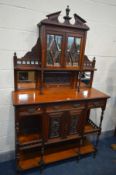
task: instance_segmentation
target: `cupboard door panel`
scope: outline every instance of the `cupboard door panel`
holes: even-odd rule
[[[79,118],[79,116],[73,115],[70,117],[70,125],[69,134],[76,134],[77,132],[77,126]]]
[[[47,66],[58,66],[58,68],[61,64],[60,65],[61,61],[61,57],[62,45],[62,37],[61,35],[47,34],[47,63],[46,61]]]
[[[84,111],[80,111],[76,110],[78,111],[74,110],[76,111],[70,111],[70,118],[69,131],[69,135],[80,134],[82,134],[84,129],[84,127],[86,120],[86,116],[87,116],[85,111],[83,110]]]
[[[49,116],[49,125],[48,138],[56,138],[61,137],[61,130],[62,126],[61,128],[62,122],[62,113],[50,113]]]
[[[84,48],[83,46],[84,46],[83,44],[84,36],[83,34],[79,34],[78,32],[78,34],[72,33],[66,33],[66,43],[65,58],[65,63],[66,67],[79,67],[81,64],[82,53]]]

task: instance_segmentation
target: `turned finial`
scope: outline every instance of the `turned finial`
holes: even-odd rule
[[[71,18],[69,15],[70,12],[69,5],[67,5],[66,12],[66,16],[64,16],[65,22],[65,23],[69,23],[69,21]]]
[[[14,53],[14,57],[17,57],[17,55],[15,51]]]
[[[67,5],[66,12],[66,16],[69,17],[70,9],[69,10],[69,5]]]
[[[94,62],[96,62],[96,58],[94,56],[93,61]]]

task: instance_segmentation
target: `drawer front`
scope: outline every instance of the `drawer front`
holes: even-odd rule
[[[32,106],[27,106],[19,107],[17,110],[19,116],[24,116],[33,115],[37,115],[42,113],[42,107],[38,105],[30,105]]]
[[[88,108],[101,108],[99,107],[105,108],[106,104],[106,100],[94,100],[96,101],[92,101],[88,102]]]
[[[47,105],[46,107],[46,111],[47,113],[54,112],[60,112],[61,111],[62,112],[63,111],[76,110],[74,109],[81,110],[85,108],[85,103],[79,102],[73,102],[71,103],[63,103],[57,104]]]

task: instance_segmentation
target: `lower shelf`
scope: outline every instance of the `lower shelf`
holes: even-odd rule
[[[68,159],[74,157],[78,157],[79,151],[79,147],[78,149],[77,143],[73,143],[72,145],[72,143],[68,145],[63,145],[62,147],[56,146],[58,147],[49,147],[45,149],[45,154],[43,158],[44,158],[45,165],[46,164],[47,164],[55,162],[62,160]],[[40,157],[40,152],[36,153],[32,155],[34,156],[30,156],[28,155],[22,156],[21,160],[19,162],[18,166],[19,166],[21,170],[25,170],[36,167],[39,167]],[[81,146],[80,151],[80,155],[83,155],[95,152],[95,148],[94,147],[90,142],[86,140],[83,146]]]

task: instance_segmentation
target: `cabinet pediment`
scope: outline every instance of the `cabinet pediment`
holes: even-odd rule
[[[38,25],[44,24],[48,25],[47,24],[53,25],[57,25],[61,27],[68,27],[86,30],[89,30],[89,28],[86,24],[85,25],[86,21],[78,15],[76,14],[74,14],[75,23],[73,24],[70,23],[70,20],[73,18],[69,16],[70,11],[69,6],[67,6],[66,11],[66,16],[62,17],[64,18],[64,22],[62,23],[58,20],[60,19],[58,19],[61,13],[61,11],[56,12],[48,15],[46,16],[47,18],[41,21]]]

